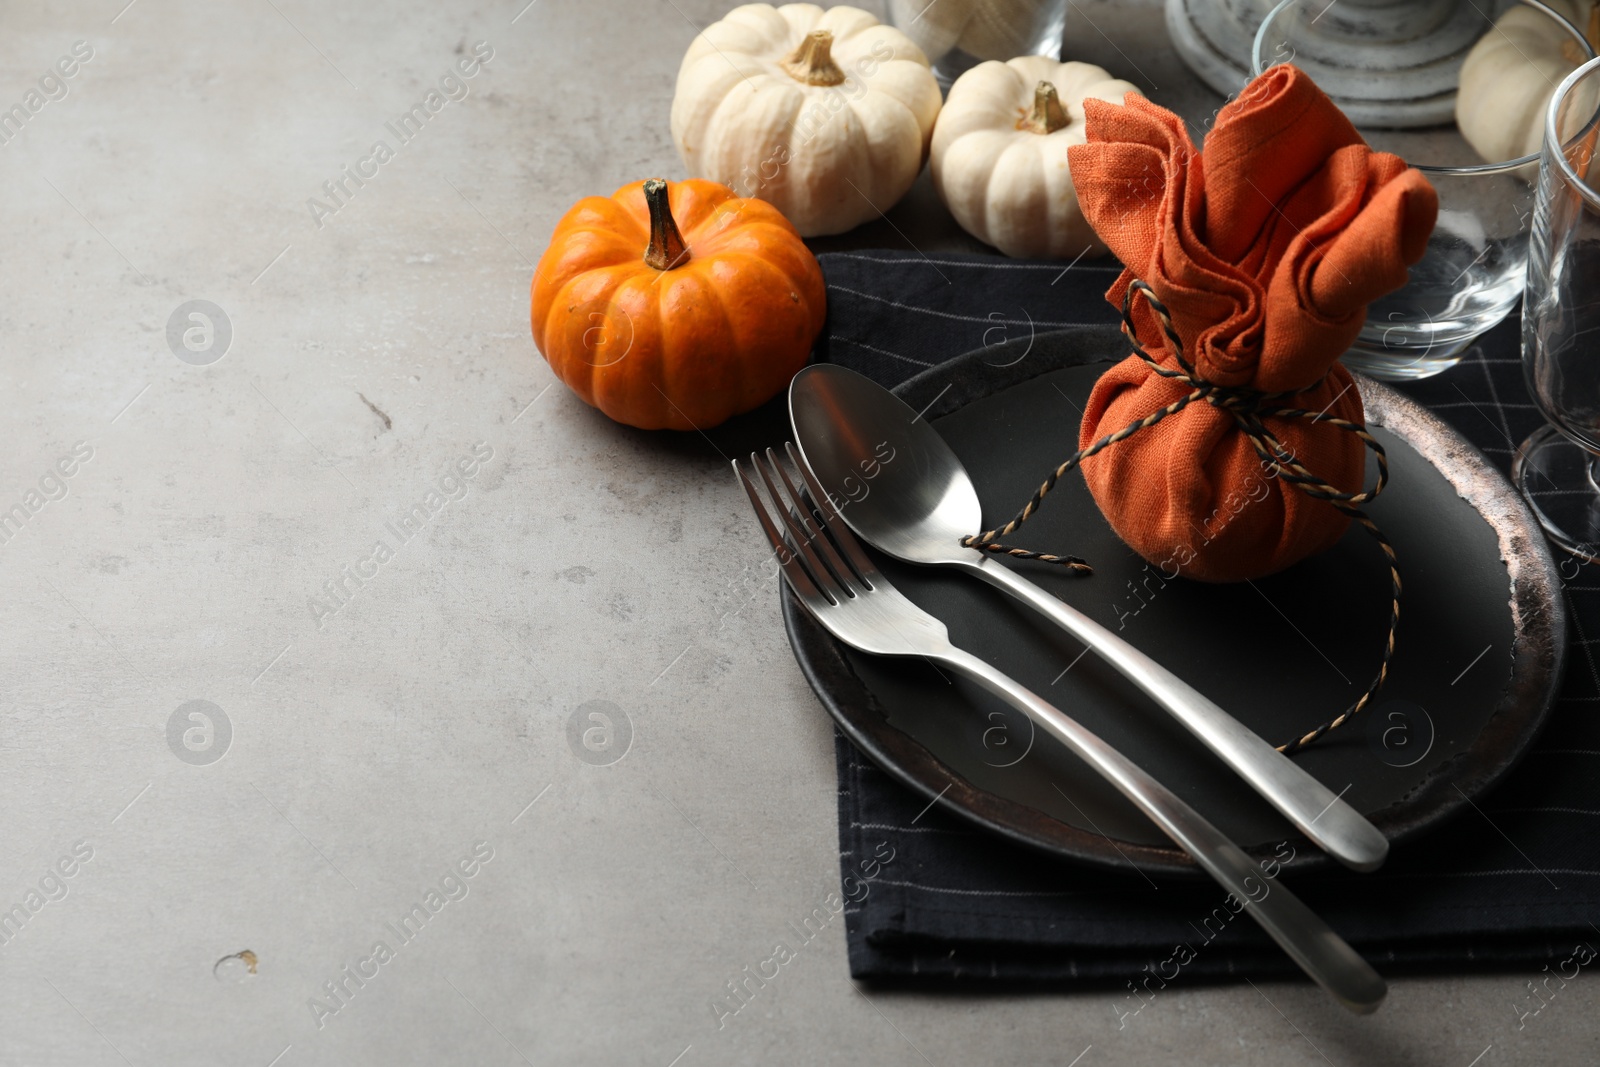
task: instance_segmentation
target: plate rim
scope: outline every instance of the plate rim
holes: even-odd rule
[[[1494,530],[1507,576],[1513,630],[1511,679],[1472,746],[1436,767],[1405,800],[1369,815],[1393,846],[1406,843],[1455,818],[1520,763],[1543,729],[1561,689],[1568,654],[1566,609],[1554,558],[1530,509],[1513,486],[1471,442],[1433,412],[1391,387],[1355,373],[1368,424],[1388,428],[1419,453]],[[1082,829],[972,784],[910,735],[893,728],[870,688],[855,675],[841,644],[812,619],[785,584],[780,584],[781,610],[788,641],[804,676],[840,731],[869,761],[923,798],[990,833],[1058,858],[1104,868],[1182,878],[1205,877],[1191,858],[1176,847],[1124,841]],[[1100,362],[1115,363],[1123,356],[1103,354],[1124,343],[1116,327],[1083,326],[1039,334],[1016,361],[1001,365],[990,361],[1004,346],[975,349],[916,374],[890,390],[933,420],[973,402],[1058,370]],[[867,713],[884,725],[876,734],[869,731],[821,673],[828,665],[854,678]],[[1084,343],[1062,347],[1073,359],[1027,359],[1037,338],[1069,336]],[[1334,860],[1307,842],[1301,868],[1326,869]],[[1245,851],[1265,859],[1267,846],[1249,846]],[[986,367],[973,379],[965,373],[977,362]]]

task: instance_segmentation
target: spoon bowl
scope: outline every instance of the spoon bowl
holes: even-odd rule
[[[892,393],[851,370],[829,364],[816,364],[803,369],[790,385],[789,404],[796,440],[808,464],[856,533],[891,556],[917,564],[958,564],[970,562],[976,553],[961,544],[961,538],[979,532],[983,514],[976,490],[955,452],[921,415]]]

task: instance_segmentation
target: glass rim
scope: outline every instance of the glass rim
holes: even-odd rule
[[[1470,176],[1507,173],[1529,165],[1538,165],[1541,153],[1537,151],[1513,159],[1499,162],[1462,166],[1427,164],[1406,160],[1410,167],[1427,174],[1458,175]],[[1598,55],[1584,33],[1563,15],[1540,0],[1518,0],[1519,4],[1537,9],[1563,27],[1577,42],[1589,58],[1574,74],[1593,65]],[[1259,77],[1271,68],[1260,65],[1268,28],[1279,15],[1304,0],[1280,0],[1263,19],[1252,42],[1251,59],[1252,77]],[[1570,77],[1557,88],[1552,102],[1562,93]]]
[[[1572,72],[1556,87],[1546,111],[1544,135],[1544,143],[1567,184],[1571,187],[1593,208],[1600,209],[1600,192],[1590,185],[1589,180],[1579,175],[1564,150],[1565,146],[1556,127],[1556,117],[1559,104],[1579,82],[1600,72],[1600,58],[1593,58]],[[1600,125],[1600,110],[1596,111],[1579,134],[1575,134],[1573,140],[1593,133]]]

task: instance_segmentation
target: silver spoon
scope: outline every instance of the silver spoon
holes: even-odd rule
[[[834,365],[817,363],[801,371],[790,385],[789,404],[796,444],[823,487],[847,503],[839,511],[852,530],[876,548],[909,563],[963,568],[1019,599],[1080,640],[1162,706],[1318,846],[1347,866],[1362,872],[1377,869],[1387,856],[1388,841],[1367,819],[1311,775],[1167,669],[1100,624],[982,552],[960,544],[963,538],[981,531],[983,518],[977,492],[955,453],[921,415],[885,389],[856,372]]]

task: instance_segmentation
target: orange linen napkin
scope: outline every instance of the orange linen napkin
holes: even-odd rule
[[[1178,116],[1130,93],[1122,105],[1087,99],[1087,144],[1069,148],[1069,167],[1086,219],[1126,268],[1106,296],[1119,309],[1133,279],[1143,279],[1166,306],[1200,380],[1270,393],[1305,390],[1281,403],[1361,422],[1362,406],[1351,376],[1336,360],[1358,336],[1369,302],[1402,286],[1425,248],[1437,214],[1437,195],[1423,176],[1398,157],[1369,149],[1345,116],[1303,71],[1281,64],[1256,79],[1220,113],[1198,152]],[[1133,549],[1168,573],[1210,581],[1236,581],[1276,572],[1337,542],[1349,520],[1326,501],[1310,498],[1265,468],[1229,412],[1198,402],[1084,461],[1085,479],[1110,525]],[[1082,448],[1186,395],[1190,387],[1151,373],[1146,362],[1132,355],[1102,376],[1092,394],[1079,431]],[[1355,434],[1302,419],[1267,418],[1267,425],[1310,472],[1343,491],[1359,490],[1365,469],[1363,444]],[[1165,366],[1178,366],[1154,313],[1136,296],[1134,317],[1137,340]]]

